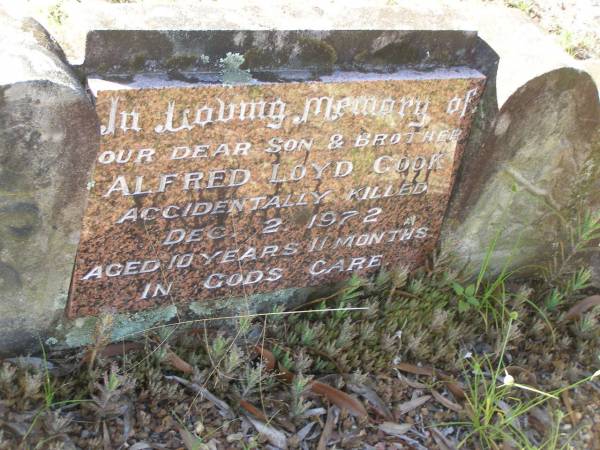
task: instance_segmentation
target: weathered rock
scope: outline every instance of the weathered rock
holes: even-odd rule
[[[6,15],[0,15],[3,45],[0,51],[0,64],[3,68],[0,75],[0,354],[38,347],[46,332],[63,315],[86,197],[86,186],[98,143],[97,120],[90,100],[67,64],[59,47],[41,26],[33,20],[18,21]]]
[[[508,99],[495,119],[492,130],[478,153],[472,155],[471,164],[479,169],[464,176],[454,196],[454,201],[445,224],[443,244],[445,248],[456,250],[463,262],[470,261],[478,268],[488,248],[496,242],[490,268],[491,272],[498,272],[506,265],[511,268],[523,268],[546,264],[552,254],[566,238],[564,223],[589,211],[597,211],[600,206],[600,140],[600,105],[596,86],[589,74],[574,69],[564,68],[549,72],[528,82]]]

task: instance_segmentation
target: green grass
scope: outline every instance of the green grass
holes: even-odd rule
[[[527,13],[529,13],[533,5],[534,4],[532,0],[505,0],[506,5],[520,10],[521,11]]]
[[[458,446],[469,448],[476,443],[483,448],[500,449],[504,443],[520,449],[533,450],[552,450],[568,448],[570,439],[563,440],[559,445],[559,425],[565,413],[557,409],[555,421],[548,437],[541,442],[532,442],[520,422],[532,409],[541,405],[552,399],[557,400],[562,392],[573,389],[600,376],[600,371],[567,386],[549,392],[545,392],[534,387],[517,383],[512,376],[508,374],[504,361],[505,351],[513,321],[517,319],[517,314],[510,314],[507,331],[497,363],[495,364],[486,356],[481,359],[475,359],[469,362],[464,378],[467,384],[468,421],[453,424],[463,426],[469,430]]]

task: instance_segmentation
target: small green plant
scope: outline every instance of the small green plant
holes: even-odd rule
[[[465,313],[472,309],[476,310],[484,321],[486,330],[488,330],[492,319],[496,329],[500,331],[504,328],[506,319],[506,303],[510,297],[505,288],[506,281],[515,273],[509,270],[512,254],[507,258],[499,273],[494,277],[490,270],[491,260],[503,230],[499,228],[487,248],[477,276],[473,283],[464,285],[455,280],[451,282],[452,288],[457,297],[459,313]],[[516,239],[513,251],[517,248],[520,239]]]
[[[22,438],[22,443],[26,443],[29,437],[38,426],[39,422],[42,422],[42,426],[51,437],[42,441],[42,445],[48,441],[54,439],[54,435],[61,435],[64,439],[64,429],[66,424],[70,422],[70,418],[60,414],[60,408],[65,406],[83,403],[87,401],[77,399],[61,401],[56,401],[56,393],[55,384],[51,376],[45,348],[40,339],[40,345],[42,350],[43,360],[41,377],[25,375],[24,392],[24,396],[26,397],[35,395],[34,391],[38,390],[40,383],[35,380],[42,379],[41,385],[43,389],[43,404],[34,415],[33,419]],[[3,377],[4,371],[0,371],[0,382]],[[35,448],[41,448],[39,443]],[[10,372],[14,376],[14,370]]]
[[[252,78],[251,74],[246,70],[241,69],[241,67],[244,63],[245,60],[243,54],[228,52],[225,57],[219,60],[219,64],[221,68],[221,76],[224,84],[241,84],[250,82]]]
[[[67,15],[63,8],[63,2],[64,1],[60,0],[48,8],[48,15],[50,19],[58,25],[62,25],[63,21],[67,18]]]
[[[467,385],[468,421],[456,423],[465,427],[469,430],[459,444],[459,448],[475,445],[481,448],[499,449],[505,444],[517,448],[531,450],[553,450],[567,447],[568,443],[559,444],[558,426],[564,415],[560,413],[555,417],[555,423],[546,440],[539,442],[533,442],[520,423],[531,410],[552,399],[557,400],[561,393],[600,376],[600,371],[573,384],[548,392],[543,391],[528,385],[517,383],[507,371],[504,361],[504,357],[512,326],[517,319],[517,313],[510,313],[507,328],[507,332],[503,340],[502,346],[496,365],[487,355],[469,360],[465,378]]]
[[[531,0],[505,0],[505,2],[507,6],[521,10],[523,12],[528,13],[530,12],[532,7],[533,7],[533,1]]]
[[[291,394],[290,414],[293,419],[297,418],[303,414],[308,408],[311,405],[303,399],[304,394],[307,389],[312,378],[311,376],[305,376],[298,374],[293,379],[290,386]]]
[[[192,433],[192,432],[188,430],[185,424],[179,417],[175,416],[175,419],[179,425],[178,430],[186,450],[204,450],[209,447],[204,443],[202,438],[198,436],[196,432]]]
[[[593,38],[588,35],[577,35],[570,31],[569,30],[561,29],[558,34],[559,42],[561,46],[568,54],[577,59],[584,59],[589,58],[590,50],[594,45]]]
[[[580,270],[583,255],[592,251],[598,251],[593,243],[600,239],[600,211],[594,212],[587,210],[582,213],[576,215],[572,221],[564,222],[564,229],[565,240],[558,243],[557,250],[552,265],[546,269],[545,274],[546,281],[549,286],[553,286],[561,283],[565,283],[569,276],[573,274],[576,270]]]
[[[473,307],[477,308],[480,306],[480,302],[476,295],[476,288],[475,284],[470,284],[465,287],[456,282],[453,282],[452,285],[454,291],[458,297],[458,310],[462,313],[467,311]]]

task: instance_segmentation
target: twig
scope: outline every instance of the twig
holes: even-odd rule
[[[170,381],[175,381],[181,384],[189,389],[194,391],[208,400],[217,406],[223,416],[230,419],[235,417],[234,413],[230,406],[224,401],[215,396],[209,391],[205,388],[197,384],[184,379],[177,376],[165,376],[165,380],[166,379]]]
[[[333,430],[334,420],[334,408],[330,407],[328,411],[327,419],[317,446],[317,450],[325,450],[328,442],[331,436]]]

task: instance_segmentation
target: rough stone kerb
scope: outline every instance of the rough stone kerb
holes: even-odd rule
[[[0,51],[0,108],[0,354],[39,349],[40,343],[63,316],[87,193],[86,187],[99,141],[99,129],[93,105],[65,59],[63,52],[42,26],[31,19],[18,20],[0,11],[0,26],[3,43]]]

